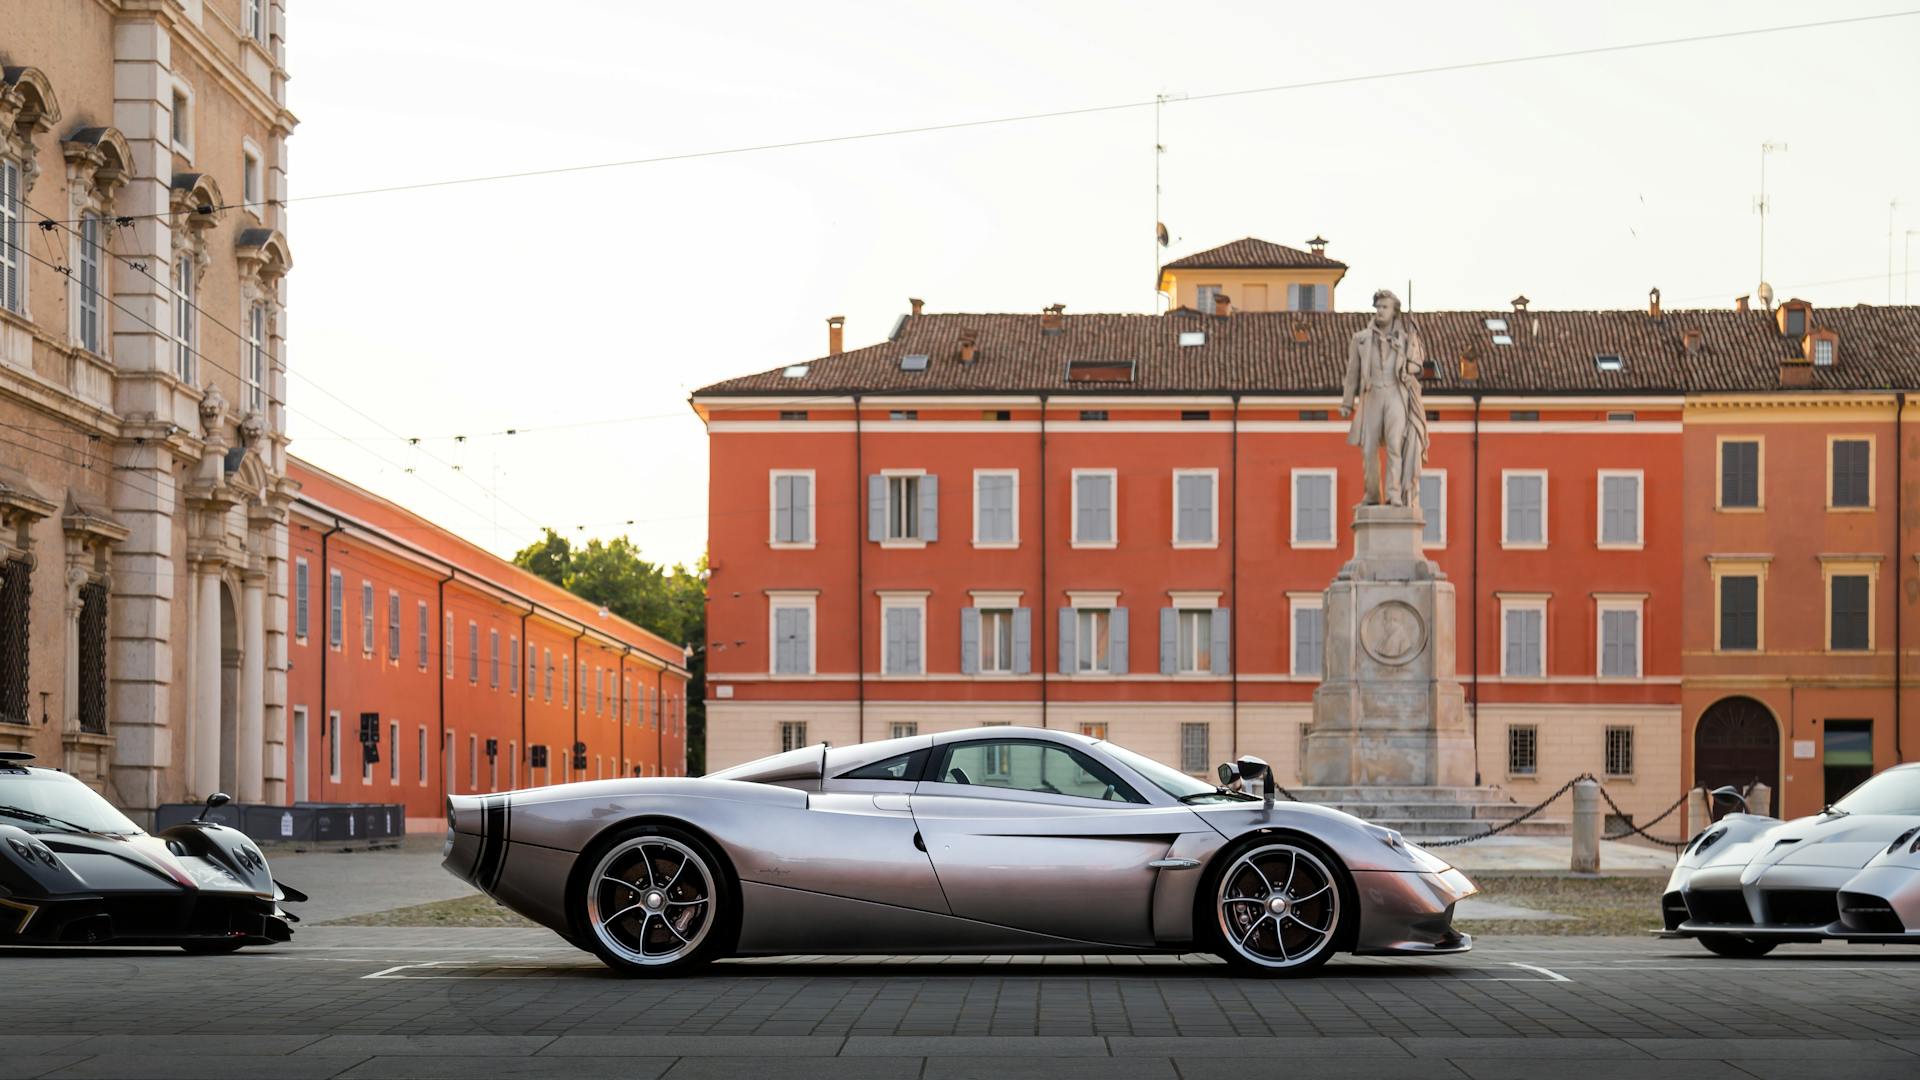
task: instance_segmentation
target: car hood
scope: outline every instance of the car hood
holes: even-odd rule
[[[1781,823],[1759,831],[1743,841],[1727,845],[1724,850],[1711,850],[1700,866],[1757,865],[1811,866],[1856,869],[1865,867],[1900,834],[1920,824],[1920,818],[1903,815],[1828,815],[1822,814]]]
[[[62,867],[87,891],[100,892],[191,890],[196,891],[271,894],[271,884],[262,867],[257,874],[242,867],[240,873],[212,854],[177,854],[169,848],[167,838],[144,834],[122,836],[109,834],[41,833],[37,838],[54,852]],[[251,882],[246,879],[257,876],[265,882]]]

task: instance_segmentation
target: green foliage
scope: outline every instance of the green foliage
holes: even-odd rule
[[[540,540],[514,555],[516,564],[588,601],[604,606],[612,613],[674,642],[695,645],[687,701],[689,773],[697,776],[704,772],[705,589],[708,570],[704,554],[692,570],[680,563],[666,569],[643,558],[637,546],[624,536],[606,542],[595,538],[579,548],[549,528]]]

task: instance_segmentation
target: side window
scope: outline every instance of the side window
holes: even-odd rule
[[[922,773],[926,759],[930,752],[923,749],[869,764],[842,774],[837,779],[905,781],[917,780]]]
[[[1083,753],[1049,743],[1025,740],[976,740],[949,746],[937,776],[928,777],[941,782],[1070,796],[1107,801],[1142,803],[1147,801],[1104,766]]]

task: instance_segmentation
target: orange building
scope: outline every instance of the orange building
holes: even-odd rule
[[[1336,410],[1349,341],[1369,316],[1322,309],[1243,311],[1221,287],[1206,313],[1182,306],[1163,316],[908,314],[885,343],[841,352],[835,325],[828,356],[705,387],[692,400],[711,433],[708,753],[716,768],[807,741],[845,742],[993,723],[1026,723],[1100,732],[1196,774],[1237,753],[1260,754],[1293,784],[1320,670],[1322,592],[1346,559],[1348,508],[1360,500],[1360,465]],[[1532,312],[1522,299],[1512,311],[1414,313],[1435,366],[1424,386],[1433,446],[1423,481],[1430,554],[1458,588],[1457,648],[1475,727],[1480,780],[1532,802],[1583,770],[1603,774],[1629,814],[1649,819],[1682,791],[1682,427],[1689,373],[1681,337],[1696,320],[1722,333],[1730,313]],[[1318,252],[1288,270],[1259,242],[1237,285],[1265,273],[1268,298],[1328,270]],[[1224,274],[1215,255],[1200,276]]]
[[[300,485],[288,527],[289,768],[292,801],[405,803],[409,819],[438,828],[446,793],[466,794],[627,775],[685,775],[685,699],[688,675],[683,649],[497,557],[391,502],[298,459],[290,459],[289,477]]]
[[[1751,355],[1699,348],[1703,391],[1689,396],[1686,408],[1684,707],[1688,732],[1681,749],[1688,773],[1707,786],[1763,780],[1779,795],[1773,809],[1788,816],[1813,813],[1872,772],[1920,754],[1920,720],[1911,667],[1920,589],[1913,562],[1920,549],[1916,466],[1920,448],[1906,431],[1907,389],[1920,384],[1920,310],[1858,307],[1826,310],[1792,299],[1773,311],[1732,315],[1754,329]]]

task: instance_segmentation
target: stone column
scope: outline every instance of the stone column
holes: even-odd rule
[[[204,799],[218,788],[220,772],[220,717],[222,661],[220,586],[222,563],[204,559],[195,563],[193,570],[196,601],[194,606],[190,661],[193,692],[192,714],[186,725],[189,736],[188,798],[195,800]]]
[[[258,803],[263,799],[264,729],[266,656],[264,616],[265,610],[266,576],[265,571],[249,571],[245,577],[242,602],[242,652],[236,720],[236,750],[237,802]]]

